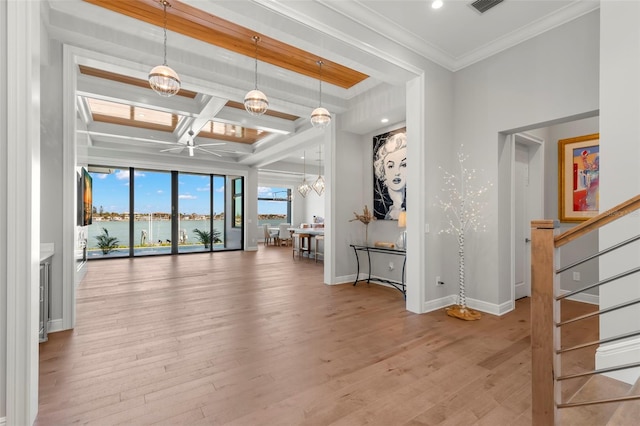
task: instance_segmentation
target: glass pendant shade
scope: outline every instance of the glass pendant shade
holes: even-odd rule
[[[313,182],[312,187],[319,196],[323,194],[325,190],[325,183],[324,179],[321,175],[321,164],[322,158],[321,154],[322,150],[321,151],[322,146],[320,144],[318,153],[318,177],[314,183]]]
[[[159,95],[165,97],[171,97],[179,92],[181,85],[180,79],[177,73],[167,65],[166,57],[167,43],[167,19],[166,8],[171,6],[168,1],[164,0],[159,1],[163,5],[164,19],[163,31],[164,33],[164,39],[163,48],[164,46],[163,64],[155,67],[149,72],[148,79],[151,88]]]
[[[246,111],[252,115],[257,116],[262,115],[268,110],[269,104],[268,100],[265,94],[259,90],[255,89],[247,93],[244,99],[244,104]]]
[[[331,116],[327,109],[322,107],[318,107],[312,112],[310,121],[313,127],[319,128],[323,128],[329,125],[331,120]]]
[[[148,77],[148,80],[151,87],[155,92],[164,97],[170,97],[179,92],[181,85],[180,79],[177,73],[172,69],[166,65],[158,65],[151,70]]]
[[[322,69],[323,61],[316,61],[320,69],[319,76],[320,74],[319,83],[319,107],[313,110],[311,114],[310,119],[312,126],[316,128],[325,128],[330,124],[331,120],[331,116],[327,109],[322,107]]]
[[[307,183],[306,179],[304,179],[302,184],[297,188],[298,192],[304,197],[312,190],[311,186]]]
[[[253,39],[255,43],[255,88],[246,94],[244,100],[244,105],[247,112],[254,116],[259,116],[264,114],[267,112],[269,105],[268,99],[264,93],[258,89],[257,81],[258,77],[257,69],[258,61],[258,43],[260,40],[260,36],[254,35]]]
[[[324,179],[320,174],[312,186],[315,191],[318,195],[322,195],[325,189],[325,183]]]
[[[303,162],[303,180],[302,184],[298,186],[297,191],[301,194],[303,198],[312,190],[311,186],[307,183],[306,178],[306,153],[304,153]]]

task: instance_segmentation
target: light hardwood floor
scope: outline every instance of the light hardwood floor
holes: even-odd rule
[[[466,322],[446,316],[443,310],[421,315],[406,312],[402,294],[394,289],[367,284],[330,286],[322,284],[322,264],[305,259],[292,260],[290,248],[262,247],[256,252],[236,252],[97,261],[90,262],[88,273],[77,292],[77,324],[75,330],[49,334],[49,341],[40,345],[40,399],[37,425],[95,424],[240,425],[531,425],[529,299],[519,300],[515,311],[501,317],[486,315],[478,322]],[[566,371],[592,363],[592,353],[571,360]],[[591,306],[570,302],[566,306],[576,313],[591,310]],[[593,331],[577,328],[573,334],[587,335]]]

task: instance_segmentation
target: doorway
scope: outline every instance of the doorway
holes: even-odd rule
[[[512,300],[531,296],[530,237],[530,224],[532,220],[542,218],[544,209],[543,202],[544,157],[543,153],[544,141],[531,135],[522,133],[512,135],[512,217],[512,286]]]

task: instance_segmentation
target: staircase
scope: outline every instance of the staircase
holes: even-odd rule
[[[613,402],[604,404],[590,405],[579,405],[563,409],[559,413],[559,424],[563,426],[634,426],[640,424],[640,399],[631,401]],[[575,394],[567,400],[567,404],[580,404],[584,402],[611,398],[631,396],[640,396],[640,377],[634,386],[602,375],[597,375],[589,378]]]
[[[610,378],[606,375],[616,371],[637,369],[640,365],[640,359],[624,365],[595,369],[586,365],[583,371],[562,371],[563,358],[586,348],[593,348],[640,336],[640,329],[626,328],[627,332],[616,335],[602,336],[598,339],[584,342],[574,342],[566,326],[596,321],[612,312],[632,309],[631,313],[637,312],[640,298],[622,301],[616,305],[602,307],[597,311],[573,318],[565,318],[560,310],[564,300],[579,293],[615,282],[630,289],[635,289],[638,284],[637,276],[640,272],[638,263],[630,269],[619,271],[597,282],[561,295],[559,275],[605,254],[617,255],[618,249],[640,243],[640,235],[636,235],[569,265],[559,265],[559,248],[573,241],[579,242],[582,237],[624,217],[640,209],[640,194],[561,234],[556,235],[557,222],[547,220],[533,221],[531,234],[532,318],[531,336],[532,358],[532,424],[536,426],[568,425],[591,426],[607,425],[630,426],[640,425],[640,376],[633,386]],[[617,281],[632,276],[634,280]]]

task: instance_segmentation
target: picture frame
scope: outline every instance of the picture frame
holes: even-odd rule
[[[564,222],[579,222],[587,220],[597,215],[599,211],[599,133],[558,140],[558,173],[559,221]]]
[[[406,150],[406,126],[397,129],[373,136],[373,213],[374,217],[379,220],[397,220],[401,211],[406,211]]]

